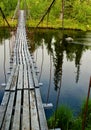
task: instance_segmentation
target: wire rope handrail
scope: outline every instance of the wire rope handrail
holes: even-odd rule
[[[43,66],[44,60],[44,48],[42,43],[42,60],[40,73],[38,81],[39,83],[41,78]]]
[[[18,0],[15,10],[14,14],[12,18],[13,19],[15,19],[16,13],[18,12],[20,5],[20,0]]]
[[[49,83],[47,95],[46,103],[48,103],[50,94],[51,83],[52,73],[52,64],[51,53],[50,56],[50,72]]]
[[[53,0],[48,8],[42,17],[39,22],[36,26],[35,28],[37,28],[42,21],[43,21],[45,17],[50,11],[53,5],[56,0]]]
[[[6,17],[1,7],[0,6],[0,10],[3,18],[3,20],[4,18],[9,28],[11,29],[11,27],[7,19],[6,18]]]
[[[86,122],[87,118],[86,120],[88,109],[88,105],[90,96],[91,84],[91,77],[90,77],[88,90],[86,102],[85,107],[83,114],[82,126],[82,130],[85,130],[86,124]]]
[[[3,83],[0,85],[5,87],[7,82],[6,68],[6,46],[5,39],[3,40],[4,48],[4,54],[3,67],[4,79],[4,83]],[[10,23],[9,25],[8,21],[9,20],[7,20],[5,15],[1,7],[0,6],[0,11],[2,15],[3,21],[3,27],[5,27],[5,21],[6,22],[9,28],[10,33],[12,30],[11,29]],[[11,54],[10,43],[10,38],[9,40],[9,50]],[[5,28],[4,29],[4,37],[5,35]],[[11,34],[12,34],[13,33],[11,33]],[[8,73],[7,72],[7,74],[8,74]]]

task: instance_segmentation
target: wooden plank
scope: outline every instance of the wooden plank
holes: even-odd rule
[[[34,82],[35,87],[39,87],[39,82],[38,84],[37,76],[33,67],[32,66],[32,71]]]
[[[21,40],[21,61],[22,59],[21,64],[23,64],[23,44]]]
[[[0,109],[0,130],[2,129],[3,122],[5,113],[6,107],[7,106],[2,106],[1,104]]]
[[[23,41],[22,43],[22,54],[23,64],[27,64],[26,63],[24,55],[23,45]]]
[[[17,89],[19,90],[23,89],[23,67],[22,63],[19,67],[19,73],[18,80]]]
[[[40,126],[41,130],[48,130],[47,123],[44,110],[41,97],[39,88],[36,88],[35,90],[37,103],[38,110],[39,120],[40,122]]]
[[[10,92],[5,92],[4,95],[0,108],[0,130],[1,130],[1,128],[3,124],[4,119],[6,112],[9,100]]]
[[[22,50],[21,46],[22,48],[21,39],[20,42],[19,52],[20,64],[22,64],[22,57],[21,54]]]
[[[1,127],[3,123],[4,118],[6,111],[9,99],[9,96],[10,92],[5,92],[4,95],[0,108],[0,130],[1,130]]]
[[[11,109],[14,109],[12,108],[13,104],[14,98],[15,93],[13,93],[13,94],[9,92],[5,92],[3,100],[1,104],[2,105],[6,106],[4,108],[4,112],[6,112],[2,115],[4,116],[5,115],[4,123],[3,127],[5,127],[5,129],[9,129],[11,116],[12,112],[11,114],[12,110]],[[18,66],[16,70],[16,71],[13,77],[11,84],[11,90],[15,90],[17,81],[18,70]],[[10,110],[10,111],[9,113],[9,108]],[[12,100],[12,101],[11,102],[11,100]],[[6,109],[7,109],[7,110],[6,111]],[[8,116],[8,117],[7,118],[7,116]]]
[[[17,96],[16,101],[15,112],[14,117],[12,130],[20,130],[20,118],[21,104],[21,91],[17,91]]]
[[[18,65],[19,63],[19,44],[20,40],[19,38],[17,43],[16,50],[16,61]]]
[[[22,126],[22,130],[30,130],[30,119],[29,106],[29,101],[28,90],[24,90],[24,94],[23,97],[24,95],[23,108],[23,113]]]
[[[28,89],[29,88],[28,85],[28,79],[27,72],[27,68],[25,64],[24,67],[24,89]]]
[[[17,41],[15,40],[14,52],[14,55],[13,60],[15,66],[16,64],[16,45]]]
[[[17,86],[16,84],[17,82],[18,74],[19,70],[19,66],[17,66],[15,73],[13,77],[10,90],[11,90],[15,91]]]
[[[17,64],[21,63],[20,62],[19,52],[20,44],[20,39],[19,39],[17,47],[17,61],[18,63]]]
[[[29,63],[31,66],[33,79],[34,81],[34,85],[35,87],[39,87],[39,83],[38,82],[36,73],[32,59],[28,49],[27,50],[28,57],[29,59]]]
[[[11,84],[13,77],[14,74],[16,69],[16,65],[14,65],[10,76],[6,86],[5,90],[10,90]]]
[[[38,82],[36,73],[32,59],[28,49],[28,46],[26,49],[27,56],[29,61],[29,65],[31,65],[32,73],[33,78],[34,82],[34,86],[37,87],[39,87],[39,83]]]
[[[1,129],[8,130],[9,130],[10,126],[11,119],[13,107],[14,100],[15,92],[12,92],[10,95],[10,99],[8,105],[6,113],[3,124],[3,128]]]
[[[31,115],[31,129],[34,130],[40,130],[39,126],[38,117],[36,105],[34,91],[32,89],[30,92],[30,101]]]
[[[30,89],[34,89],[34,86],[32,77],[32,73],[31,72],[29,60],[26,49],[27,45],[23,46],[25,47],[24,52],[25,50],[25,55],[27,64],[28,74],[29,86]],[[25,41],[25,43],[26,43],[26,42]]]
[[[3,98],[1,105],[6,105],[8,103],[10,92],[5,92]]]
[[[31,70],[29,64],[28,67],[28,75],[29,85],[29,89],[34,89],[34,87],[32,75]]]

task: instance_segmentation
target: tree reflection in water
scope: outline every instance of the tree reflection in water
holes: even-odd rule
[[[32,45],[31,51],[34,52],[38,47],[42,45],[42,42],[41,42],[44,38],[45,43],[44,43],[47,49],[49,55],[50,54],[51,54],[53,59],[54,69],[54,80],[55,88],[56,92],[57,90],[60,86],[60,81],[62,81],[62,69],[64,54],[66,53],[67,60],[71,61],[75,61],[75,66],[77,69],[76,74],[76,78],[75,79],[77,84],[79,80],[80,71],[81,59],[83,53],[86,49],[90,49],[88,48],[90,47],[78,44],[74,44],[74,42],[72,43],[67,43],[67,41],[65,41],[65,36],[67,36],[67,32],[65,30],[63,35],[62,31],[52,30],[53,31],[49,30],[36,30],[38,31],[31,33],[33,34],[32,43],[34,43],[30,45]],[[79,33],[74,31],[70,31],[69,34],[71,36],[74,38],[79,38]],[[55,38],[54,42],[52,42],[54,37],[54,40]],[[29,36],[31,40],[31,38],[29,35],[28,38]],[[81,39],[81,34],[80,37]],[[83,33],[85,33],[84,31]]]
[[[73,108],[77,106],[77,105],[80,106],[81,104],[82,94],[78,97],[76,96],[78,91],[80,91],[77,89],[82,89],[85,87],[83,86],[83,88],[77,87],[76,88],[73,86],[78,86],[76,85],[82,86],[80,83],[79,85],[80,74],[83,72],[80,72],[81,64],[82,66],[82,61],[83,53],[89,49],[91,48],[89,46],[85,46],[84,43],[86,41],[83,41],[79,39],[83,39],[83,35],[84,36],[84,40],[86,35],[85,32],[73,31],[64,30],[64,34],[61,30],[44,30],[40,29],[35,32],[32,30],[31,29],[33,36],[32,34],[32,38],[30,35],[27,37],[30,37],[30,45],[32,45],[31,50],[32,53],[35,53],[37,49],[38,50],[38,54],[41,54],[42,49],[40,49],[42,45],[42,42],[40,41],[44,40],[44,51],[45,55],[47,53],[48,56],[44,56],[44,60],[45,64],[44,65],[46,68],[46,70],[43,66],[43,70],[44,69],[41,77],[44,77],[42,78],[44,85],[44,87],[40,89],[43,91],[42,94],[43,101],[46,102],[46,99],[43,97],[46,97],[48,90],[50,94],[50,96],[48,95],[49,102],[51,101],[54,105],[53,111],[57,109],[58,105],[64,103],[64,104],[69,102],[69,105]],[[49,71],[50,64],[49,60],[50,60],[50,56],[51,54],[52,68],[52,74],[51,79],[52,77],[51,84],[51,89],[48,89],[48,84],[50,79],[48,81],[48,77],[50,78]],[[73,38],[75,40],[70,43],[65,40],[66,37],[70,37],[69,36]],[[41,55],[37,56],[38,60],[37,60],[39,67],[42,61],[40,58]],[[71,73],[70,72],[71,68],[68,68],[69,63],[72,63],[70,67],[73,67]],[[49,112],[49,109],[46,113],[48,112],[47,116],[51,115],[52,111],[50,110]],[[72,81],[74,77],[75,74],[75,85],[73,81]],[[79,111],[80,108],[74,108],[78,110],[75,111]],[[76,105],[74,105],[74,102],[76,102]],[[66,62],[68,64],[65,66]],[[66,67],[64,70],[64,66]],[[72,71],[76,68],[76,70]],[[48,70],[46,73],[47,68],[48,69]],[[73,72],[77,71],[76,72],[76,73]],[[71,76],[72,80],[70,78]],[[64,83],[67,82],[69,83]],[[54,92],[53,90],[54,87]],[[82,41],[82,45],[81,43]],[[46,59],[47,57],[48,59]],[[72,72],[72,76],[71,74]],[[66,77],[66,79],[64,78]],[[65,89],[65,93],[64,91]],[[47,62],[49,63],[46,63]],[[65,71],[66,69],[66,72]],[[66,76],[65,75],[66,73]],[[68,78],[70,79],[67,79]],[[69,100],[71,101],[68,101]]]

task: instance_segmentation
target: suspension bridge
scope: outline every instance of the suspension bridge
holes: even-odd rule
[[[15,37],[15,44],[13,52],[13,61],[12,70],[8,81],[6,86],[4,96],[2,102],[0,106],[0,130],[43,130],[48,130],[47,122],[46,119],[43,105],[40,92],[39,84],[37,79],[36,70],[34,62],[33,57],[30,53],[28,49],[26,32],[25,25],[26,15],[25,17],[25,12],[24,10],[20,10],[19,12],[18,25]]]

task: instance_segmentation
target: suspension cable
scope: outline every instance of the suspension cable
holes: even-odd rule
[[[4,12],[3,13],[1,6],[0,9],[3,19],[5,19],[6,22],[9,28],[11,28],[11,27],[6,18]]]
[[[48,11],[47,18],[47,26],[48,28],[49,17],[49,13]]]
[[[60,67],[61,68],[60,71],[61,72],[60,79],[60,84],[58,90],[56,102],[56,107],[54,116],[54,120],[53,124],[54,122],[54,127],[55,127],[57,115],[58,108],[60,95],[62,86],[62,70],[63,58],[63,54],[62,56],[62,60],[61,58],[62,62],[62,63]]]
[[[4,54],[3,65],[4,69],[3,67],[4,71],[4,83],[6,86],[6,47],[5,38],[4,40]],[[3,17],[3,21],[5,27],[5,19]],[[5,34],[5,28],[4,30],[4,36]]]
[[[46,103],[48,103],[50,92],[51,85],[51,81],[52,69],[52,64],[51,53],[50,56],[50,74],[49,83],[48,92],[47,96]]]
[[[58,107],[59,99],[61,90],[62,84],[62,78],[61,76],[60,82],[60,86],[58,92],[56,103],[56,108],[54,116],[54,127],[55,129],[57,115]]]
[[[83,115],[84,113],[83,117],[82,124],[82,130],[85,130],[86,123],[86,119],[88,108],[89,99],[90,95],[91,83],[91,78],[90,76],[89,84],[87,97],[85,107]]]
[[[39,22],[35,28],[37,28],[39,25],[44,19],[47,14],[51,9],[53,5],[56,0],[53,0],[48,8],[45,13],[42,17]]]
[[[13,18],[11,19],[15,19],[15,17],[20,7],[20,0],[18,0],[16,7]]]
[[[41,78],[43,66],[44,58],[44,48],[42,43],[42,58],[41,69],[38,81],[39,83]]]

